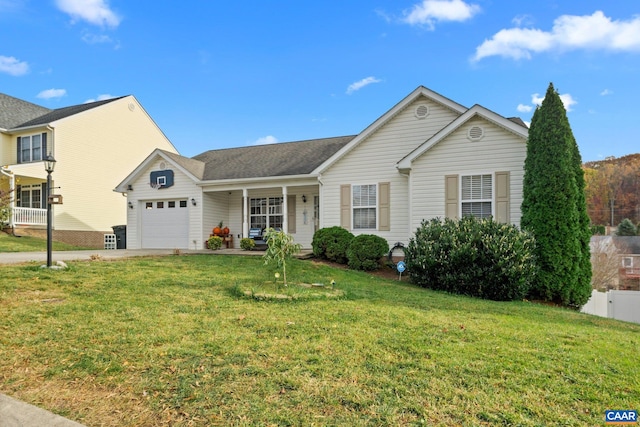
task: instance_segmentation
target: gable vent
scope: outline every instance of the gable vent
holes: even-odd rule
[[[469,129],[467,137],[472,141],[477,141],[483,138],[484,134],[484,130],[482,127],[478,126],[473,126]]]
[[[426,118],[429,114],[429,107],[426,105],[422,104],[417,106],[414,113],[415,113],[416,118],[421,119],[422,119]]]

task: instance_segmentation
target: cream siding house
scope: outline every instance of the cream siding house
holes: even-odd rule
[[[52,175],[53,183],[52,193],[63,195],[63,203],[54,205],[54,240],[89,246],[102,247],[104,233],[113,233],[112,226],[126,224],[126,198],[112,191],[118,179],[137,165],[156,147],[175,153],[175,148],[133,96],[128,96],[52,110],[45,109],[15,98],[0,94],[0,122],[2,173],[0,185],[5,191],[13,189],[13,214],[11,225],[17,234],[42,234],[46,225],[46,174],[42,160],[49,155],[55,158],[56,166]]]
[[[176,248],[203,248],[213,228],[221,221],[230,227],[233,238],[229,245],[239,248],[239,238],[249,237],[249,231],[270,226],[281,228],[292,234],[297,242],[308,248],[316,229],[339,225],[356,234],[378,234],[392,245],[397,242],[407,243],[422,220],[437,217],[492,216],[501,221],[519,225],[523,170],[528,130],[520,119],[507,119],[478,105],[467,108],[423,87],[419,87],[358,135],[224,150],[212,150],[189,159],[156,150],[115,189],[128,195],[131,208],[128,217],[128,248],[147,247],[145,234],[158,234],[161,230],[145,226],[150,210],[158,210],[158,201],[168,221],[159,221],[168,227],[171,214],[166,209],[166,200],[182,198],[190,211],[188,229],[180,231],[182,238],[159,239],[153,247]],[[155,189],[152,175],[168,169],[177,178],[171,187]],[[135,191],[126,191],[131,184]]]

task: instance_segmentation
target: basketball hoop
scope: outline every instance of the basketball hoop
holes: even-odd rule
[[[154,183],[152,182],[148,184],[151,186],[149,187],[155,190],[161,189],[162,185],[158,183]]]

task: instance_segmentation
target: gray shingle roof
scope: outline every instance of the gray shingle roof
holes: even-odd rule
[[[23,123],[46,114],[53,110],[43,107],[0,93],[0,128],[8,129],[16,127]]]
[[[123,98],[124,96],[120,97],[105,100],[88,103],[66,107],[53,110],[49,110],[50,112],[28,121],[22,123],[18,126],[13,127],[26,127],[31,126],[44,125],[79,113],[114,101]]]
[[[319,139],[225,149],[207,151],[191,158],[205,163],[202,180],[207,181],[212,180],[269,177],[309,174],[325,161],[356,137],[356,135]]]
[[[198,179],[202,180],[204,173],[205,167],[205,163],[201,161],[185,157],[178,154],[174,153],[164,150],[160,150],[168,157],[172,159],[175,163],[179,165],[188,171]]]

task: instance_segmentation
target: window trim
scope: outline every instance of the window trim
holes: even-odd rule
[[[47,151],[47,132],[41,132],[22,136],[18,136],[16,140],[16,156],[17,154],[16,163],[19,164],[24,164],[40,162],[45,159]],[[36,159],[34,155],[33,137],[39,137],[39,154]],[[29,155],[29,160],[25,160],[23,153],[28,151]],[[29,149],[25,149],[25,140],[28,140]]]
[[[351,229],[355,231],[378,230],[379,226],[379,219],[380,211],[379,203],[380,193],[379,184],[377,181],[376,183],[356,184],[351,184],[350,204]],[[355,206],[354,199],[354,191],[355,187],[365,187],[363,186],[374,187],[376,192],[375,195],[375,201],[374,205],[359,206]],[[375,219],[375,224],[373,228],[369,227],[356,227],[355,214],[356,209],[374,209]]]
[[[43,193],[41,184],[27,184],[20,186],[20,193],[17,198],[17,207],[36,209],[45,209],[47,208],[42,206],[43,202]],[[29,192],[29,206],[24,206],[24,200],[23,193]],[[32,193],[37,192],[37,196],[35,199]],[[38,206],[34,206],[35,203]]]
[[[271,228],[282,228],[284,225],[284,199],[282,195],[264,195],[266,196],[254,197],[250,197],[248,206],[249,210],[249,222],[250,228],[258,228],[262,229]],[[264,200],[264,205],[254,206],[254,201],[260,201]],[[253,213],[252,210],[254,207],[262,209],[259,213]],[[258,221],[254,222],[254,218],[264,218],[264,221]],[[279,217],[280,217],[280,225],[277,225],[277,221],[273,219]]]
[[[490,203],[491,207],[490,212],[491,217],[495,218],[496,198],[496,190],[495,186],[496,184],[495,171],[482,171],[478,172],[474,171],[458,175],[458,183],[459,187],[458,192],[459,201],[458,206],[458,212],[459,218],[463,218],[463,204],[468,203]],[[463,199],[463,178],[468,177],[473,177],[476,176],[490,176],[491,180],[491,198],[473,199]],[[476,218],[484,218],[483,216]]]

